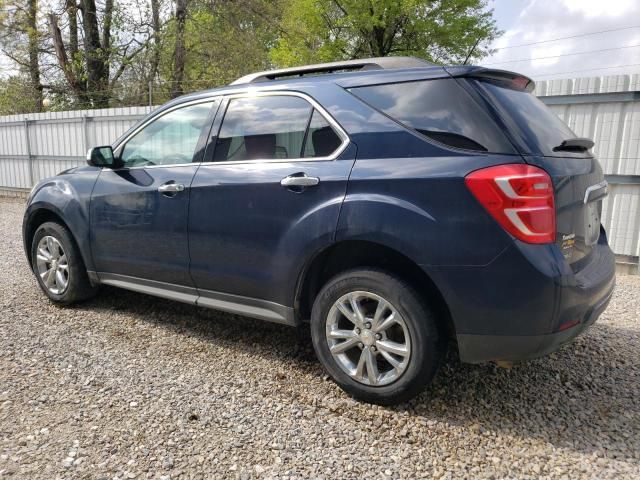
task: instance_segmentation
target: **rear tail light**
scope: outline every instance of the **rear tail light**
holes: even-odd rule
[[[475,171],[465,177],[465,183],[471,192],[482,205],[505,230],[518,239],[528,243],[534,243],[538,244],[554,242],[556,237],[556,222],[553,185],[550,176],[543,170],[533,166],[521,164],[509,164],[491,167]]]

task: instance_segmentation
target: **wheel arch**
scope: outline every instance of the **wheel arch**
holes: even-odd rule
[[[317,253],[311,260],[300,275],[297,285],[294,306],[298,320],[305,323],[310,317],[313,302],[323,285],[332,277],[344,271],[359,267],[368,268],[377,268],[400,277],[411,285],[434,307],[441,326],[446,333],[448,337],[455,337],[455,329],[449,309],[443,296],[437,286],[430,277],[418,264],[402,253],[386,245],[366,240],[345,240],[334,244]]]
[[[58,223],[65,227],[69,232],[74,242],[78,245],[78,240],[73,231],[63,219],[61,214],[53,206],[38,206],[38,207],[28,212],[25,216],[23,230],[24,248],[30,266],[32,262],[32,246],[33,238],[38,227],[44,223],[51,221]]]

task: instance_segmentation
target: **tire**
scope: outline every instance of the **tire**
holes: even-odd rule
[[[327,372],[345,392],[357,399],[382,405],[391,405],[407,401],[419,393],[431,382],[439,367],[445,352],[446,343],[439,330],[435,315],[425,302],[410,285],[398,278],[382,271],[370,269],[358,269],[345,272],[329,280],[316,297],[313,305],[311,319],[311,335],[316,354]],[[364,314],[364,323],[350,307],[352,298],[356,299],[358,307]],[[330,348],[337,352],[346,346],[342,342],[353,342],[354,337],[358,343],[344,352],[333,355]],[[376,322],[374,311],[379,308],[384,312]],[[347,305],[346,314],[335,305],[340,300],[341,305]],[[402,322],[384,322],[392,315]],[[391,345],[394,352],[402,352],[403,356],[391,354]],[[391,325],[385,330],[379,330],[386,324]],[[357,334],[359,324],[363,326]],[[353,332],[346,336],[351,327]],[[368,373],[370,363],[372,374]]]
[[[45,222],[37,228],[33,237],[31,248],[32,269],[36,277],[39,286],[50,299],[57,304],[68,305],[86,300],[94,296],[97,291],[97,287],[93,287],[90,283],[82,257],[76,244],[68,229],[64,226],[56,222]],[[56,261],[57,268],[55,268],[66,280],[66,284],[55,275],[41,272],[51,271],[52,260]],[[48,285],[47,280],[52,280]]]

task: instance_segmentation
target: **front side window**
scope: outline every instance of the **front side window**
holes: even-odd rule
[[[311,158],[329,156],[342,144],[338,136],[321,114],[315,111],[311,104],[302,98],[288,95],[271,95],[267,96],[233,98],[229,102],[218,136],[214,153],[214,161],[234,161]],[[331,137],[338,139],[337,144]]]
[[[350,88],[352,93],[373,107],[383,112],[397,121],[427,137],[436,141],[453,147],[484,152],[503,153],[514,153],[513,147],[483,108],[453,79],[428,80]]]
[[[130,139],[123,148],[120,157],[126,167],[166,165],[190,163],[193,159],[198,141],[204,128],[208,127],[209,115],[214,101],[182,107],[161,116],[147,125]]]

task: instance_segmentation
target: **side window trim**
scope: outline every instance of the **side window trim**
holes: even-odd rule
[[[350,138],[344,130],[322,106],[311,97],[304,93],[293,91],[264,91],[266,92],[240,93],[225,95],[222,100],[210,135],[202,165],[223,165],[257,163],[276,163],[320,161],[332,161],[337,159],[344,151],[350,142]],[[305,132],[305,137],[303,142],[301,155],[303,155],[304,149],[309,127],[313,116],[314,111],[317,111],[327,122],[342,141],[340,145],[330,156],[324,157],[310,157],[267,159],[239,160],[213,161],[217,139],[231,99],[239,98],[264,97],[266,96],[292,96],[302,98],[310,104],[311,109]]]
[[[306,125],[300,151],[299,158],[305,158],[304,151],[305,153],[306,148],[306,144],[308,140],[310,126],[312,121],[315,110],[315,107],[312,106]]]
[[[200,164],[204,158],[205,143],[209,135],[215,119],[222,103],[225,101],[224,97],[217,95],[178,104],[172,107],[157,113],[149,118],[143,123],[133,130],[123,139],[118,143],[114,149],[114,154],[119,158],[126,144],[143,129],[163,116],[179,109],[203,103],[213,103],[207,119],[207,124],[200,133],[193,159],[189,162],[177,164],[122,167],[114,171],[151,168],[166,168],[186,166],[196,163]]]
[[[212,128],[220,108],[222,102],[220,98],[213,99],[214,103],[211,108],[206,122],[206,126],[201,130],[200,136],[196,145],[196,150],[191,163],[200,163],[204,160],[209,137],[210,137]]]
[[[229,97],[222,97],[218,107],[217,113],[212,125],[208,136],[204,154],[201,164],[221,163],[219,162],[213,162],[214,154],[219,132],[229,104]]]

